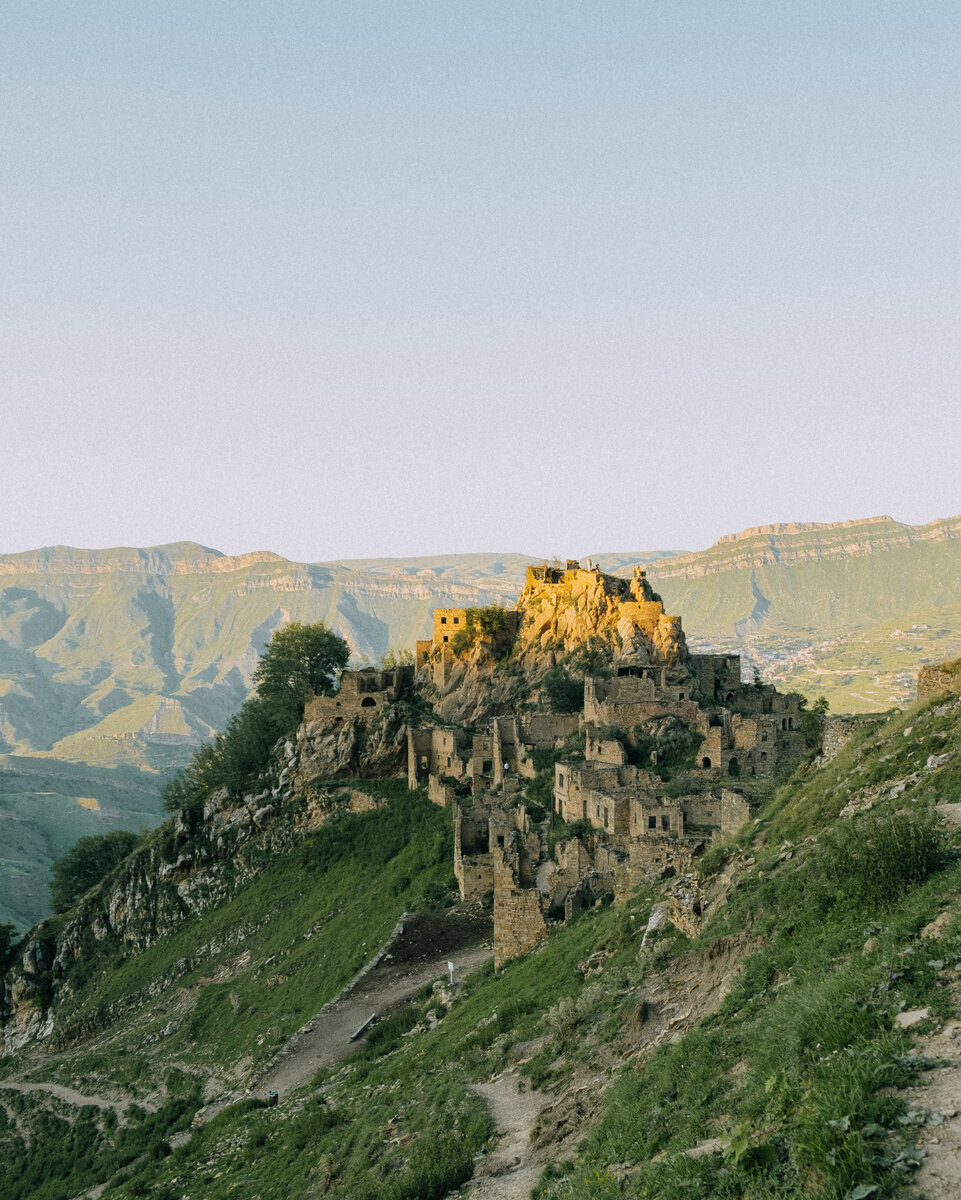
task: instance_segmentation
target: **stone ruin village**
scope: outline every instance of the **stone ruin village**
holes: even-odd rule
[[[569,560],[565,566],[530,566],[515,610],[437,609],[433,615],[433,637],[416,643],[413,666],[345,671],[337,695],[309,700],[300,738],[341,736],[348,727],[362,736],[386,722],[394,704],[413,693],[429,701],[434,715],[405,725],[408,786],[425,787],[433,802],[453,809],[455,874],[463,900],[493,899],[495,966],[535,945],[555,922],[606,899],[621,900],[644,880],[676,877],[679,898],[676,919],[696,926],[699,910],[694,862],[713,840],[733,835],[752,818],[752,801],[761,783],[772,780],[779,760],[802,751],[801,698],[760,682],[742,683],[740,655],[690,653],[678,618],[667,615],[640,568],[628,581]],[[559,711],[548,700],[550,674],[565,677],[574,694],[573,711]],[[529,786],[540,777],[540,803],[530,799]]]

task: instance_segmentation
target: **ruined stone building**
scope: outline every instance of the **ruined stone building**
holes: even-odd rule
[[[309,697],[305,707],[304,722],[331,725],[356,717],[367,720],[380,713],[390,704],[396,702],[413,682],[415,669],[411,666],[404,666],[389,670],[367,668],[342,672],[338,691],[332,696]]]
[[[586,646],[605,669],[585,671],[581,711],[569,715],[525,710],[490,717],[482,730],[441,723],[408,731],[408,782],[412,788],[426,785],[431,798],[454,809],[455,875],[464,899],[493,896],[496,964],[528,948],[547,933],[548,924],[604,897],[624,898],[642,881],[673,871],[687,871],[710,841],[736,833],[750,817],[753,788],[774,775],[779,759],[802,749],[799,697],[781,695],[771,686],[742,683],[740,656],[689,653],[679,618],[668,615],[640,569],[627,581],[569,560],[565,566],[531,566],[516,610],[506,615],[499,653],[543,676],[544,665],[575,660]],[[464,647],[484,646],[466,608],[435,611],[432,639],[416,643],[415,669],[442,699],[447,688],[462,686]],[[551,805],[555,816],[578,830],[547,855],[544,830],[518,801],[527,782],[536,777],[536,751],[556,751]],[[645,761],[637,747],[655,745],[678,730],[700,746],[679,787],[668,789],[657,772],[657,750]],[[570,750],[576,734],[584,750]]]

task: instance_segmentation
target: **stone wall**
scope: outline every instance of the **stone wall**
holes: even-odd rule
[[[877,717],[870,715],[841,714],[825,716],[822,732],[822,748],[821,757],[825,763],[834,759],[845,745],[868,724],[872,725],[877,722]]]
[[[721,814],[720,829],[722,836],[730,836],[737,833],[750,818],[751,812],[749,801],[741,794],[727,789],[721,789]]]
[[[343,672],[338,692],[332,696],[311,697],[306,702],[303,720],[306,724],[326,725],[355,718],[367,721],[384,710],[388,705],[399,699],[405,688],[413,682],[413,667],[403,667],[387,671],[369,669]]]
[[[495,971],[513,957],[525,953],[546,937],[548,932],[542,906],[541,893],[534,887],[522,886],[515,857],[508,849],[494,855],[494,933],[493,942]]]

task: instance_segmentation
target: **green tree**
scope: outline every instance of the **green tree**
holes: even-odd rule
[[[258,692],[249,697],[214,740],[198,748],[188,766],[165,785],[162,795],[166,812],[185,810],[196,818],[202,810],[205,799],[222,786],[237,795],[255,782],[269,764],[271,750],[278,740],[290,734],[300,722],[308,694],[332,694],[338,672],[346,666],[350,652],[346,641],[321,623],[306,625],[296,621],[276,631],[262,656],[253,677]]]
[[[77,899],[107,875],[113,868],[133,851],[139,840],[138,834],[123,830],[117,830],[106,834],[82,836],[68,852],[51,866],[50,893],[54,911],[62,912],[69,908]]]
[[[801,729],[803,733],[806,747],[810,750],[820,753],[822,748],[823,731],[825,719],[829,706],[827,698],[821,695],[809,709],[806,698],[802,697],[798,706],[802,709],[801,721]]]
[[[582,680],[573,677],[560,666],[555,666],[545,676],[543,682],[544,690],[553,712],[558,713],[572,713],[580,710],[584,701],[584,685]]]
[[[309,624],[292,622],[276,631],[263,653],[254,674],[257,695],[263,707],[263,716],[276,723],[283,733],[291,732],[300,721],[308,694],[329,695],[334,691],[338,673],[346,667],[350,653],[347,641],[321,623]]]
[[[13,957],[13,951],[17,943],[17,938],[15,925],[4,921],[0,926],[0,972],[6,969]]]
[[[381,657],[380,666],[382,670],[392,670],[413,664],[413,652],[409,649],[394,650],[389,648]]]

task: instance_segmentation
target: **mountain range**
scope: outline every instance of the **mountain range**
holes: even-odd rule
[[[157,821],[160,782],[233,714],[247,695],[256,661],[274,630],[290,620],[322,621],[348,639],[355,664],[377,662],[388,649],[404,649],[429,633],[433,608],[513,604],[523,584],[525,566],[545,559],[513,552],[297,564],[269,551],[230,556],[188,541],[155,547],[84,550],[61,546],[0,556],[0,756],[0,820],[7,831],[0,857],[2,876],[35,881],[72,837]],[[643,551],[592,555],[604,571],[626,574],[642,563],[670,613],[681,615],[692,648],[740,651],[746,676],[757,670],[781,689],[828,697],[833,711],[879,711],[911,701],[919,666],[961,654],[961,516],[915,527],[882,517],[834,524],[778,524],[741,531],[700,552]],[[0,917],[22,925],[42,915],[36,882],[20,886],[14,903],[7,883],[0,891]],[[108,775],[91,774],[87,767],[125,769]],[[54,821],[47,809],[70,815]]]

